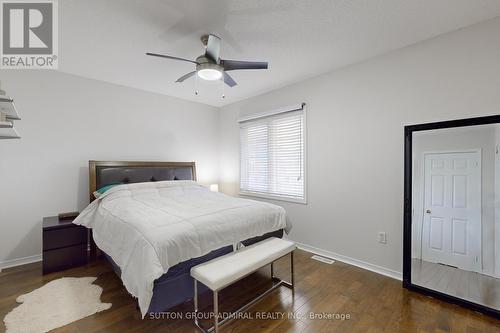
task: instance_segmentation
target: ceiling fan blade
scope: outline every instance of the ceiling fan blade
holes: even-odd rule
[[[228,86],[233,87],[237,84],[231,76],[224,72],[223,75],[224,82],[228,85]]]
[[[210,34],[208,37],[206,51],[205,55],[209,58],[217,63],[219,63],[219,59],[221,44],[221,38],[217,36]]]
[[[220,62],[225,71],[233,70],[254,69],[268,69],[268,62],[258,62],[248,61],[226,60],[222,60],[221,58]]]
[[[191,60],[177,57],[165,55],[152,53],[146,53],[146,55],[151,56],[160,57],[175,60],[177,60],[189,62],[196,64],[199,64],[195,61]]]
[[[194,75],[197,72],[195,71],[188,73],[177,79],[176,82],[182,82]]]

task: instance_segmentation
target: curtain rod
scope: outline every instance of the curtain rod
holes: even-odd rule
[[[261,118],[269,117],[274,115],[284,113],[291,112],[303,109],[305,107],[306,103],[299,103],[301,104],[296,104],[289,106],[276,109],[270,111],[257,113],[242,117],[238,118],[238,123],[240,123],[244,122]]]

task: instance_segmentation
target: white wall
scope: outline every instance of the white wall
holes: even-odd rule
[[[237,118],[242,115],[301,102],[307,102],[308,205],[274,202],[286,208],[294,225],[290,238],[298,242],[384,268],[388,274],[402,272],[403,160],[403,125],[500,113],[500,45],[500,18],[491,21],[449,34],[375,58],[369,61],[336,71],[222,108],[220,115],[220,175],[221,191],[234,194],[238,192],[238,133]],[[384,245],[377,242],[378,231],[387,231],[389,244]]]
[[[481,217],[482,272],[491,275],[495,274],[495,173],[495,149],[496,143],[495,134],[500,127],[499,124],[486,125],[416,132],[413,138],[413,190],[412,201],[413,205],[412,240],[413,257],[420,258],[421,254],[421,234],[423,217],[425,208],[423,203],[424,175],[424,152],[450,151],[481,150]]]
[[[41,218],[63,212],[81,210],[88,202],[88,160],[135,160],[196,161],[199,182],[208,183],[217,182],[217,126],[218,112],[215,108],[178,99],[52,71],[4,71],[0,72],[3,88],[14,98],[22,119],[15,124],[23,139],[17,140],[0,140],[0,268],[12,260],[39,255],[41,251]]]

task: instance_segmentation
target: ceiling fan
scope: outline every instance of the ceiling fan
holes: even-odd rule
[[[201,55],[194,60],[186,59],[172,56],[146,52],[146,55],[189,62],[196,64],[196,70],[186,74],[177,79],[176,82],[182,82],[196,74],[202,79],[207,80],[218,80],[222,78],[225,83],[231,87],[237,85],[233,78],[225,72],[233,70],[256,69],[268,69],[268,62],[239,61],[237,60],[226,60],[220,58],[221,38],[212,34],[201,36],[201,40],[205,48],[205,54]]]

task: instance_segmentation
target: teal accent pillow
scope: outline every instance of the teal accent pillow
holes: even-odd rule
[[[94,192],[94,196],[97,198],[101,195],[103,194],[110,189],[118,185],[123,184],[121,183],[117,183],[113,184],[110,184],[100,188]]]

